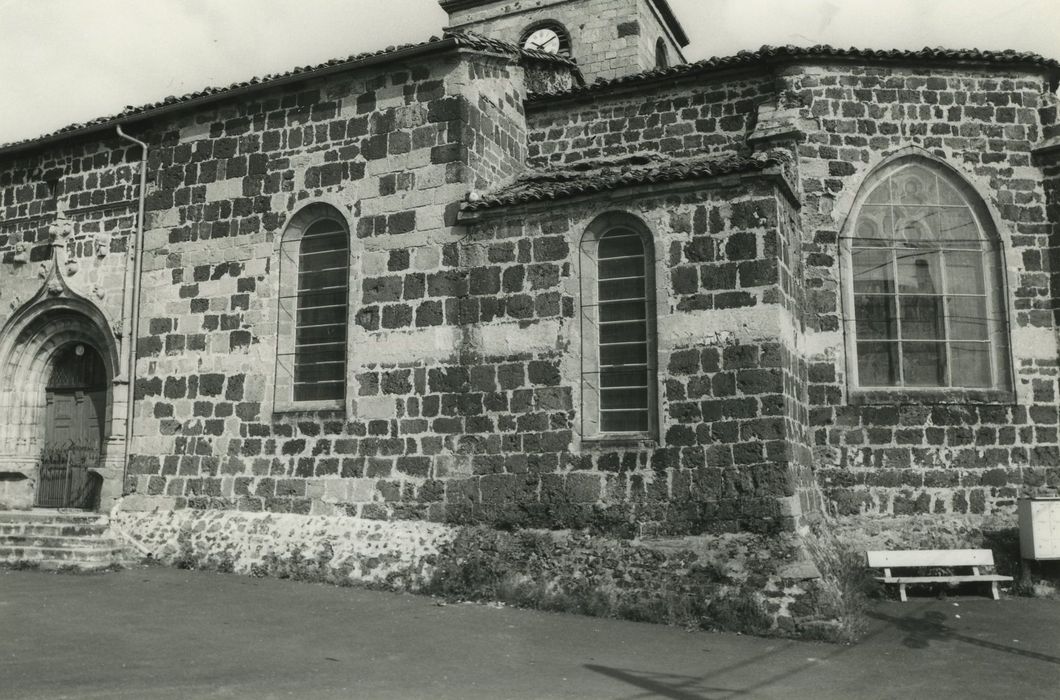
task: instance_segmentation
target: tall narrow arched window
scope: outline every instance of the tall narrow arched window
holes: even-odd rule
[[[583,434],[589,437],[653,437],[656,429],[657,381],[656,320],[653,246],[646,229],[638,220],[626,215],[615,214],[601,217],[590,228],[581,244],[582,327],[582,357],[583,367],[582,398]]]
[[[852,337],[854,387],[862,389],[963,390],[1008,390],[1011,386],[1002,258],[999,238],[984,203],[969,185],[947,168],[923,158],[909,157],[897,160],[871,176],[858,199],[845,238],[848,337]]]
[[[656,57],[656,69],[665,69],[670,67],[669,53],[664,39],[659,38],[656,43],[655,55]]]
[[[343,216],[331,206],[316,204],[305,208],[291,220],[281,244],[276,404],[280,410],[305,410],[344,407],[346,393],[346,368],[349,324],[350,254],[349,230]]]

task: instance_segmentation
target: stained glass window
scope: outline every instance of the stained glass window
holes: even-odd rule
[[[857,213],[852,233],[850,252],[858,383],[860,387],[1007,388],[1007,346],[999,247],[995,236],[989,236],[965,189],[954,177],[918,163],[901,165],[875,185]]]

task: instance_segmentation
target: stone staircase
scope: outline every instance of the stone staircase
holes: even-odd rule
[[[0,566],[37,567],[45,569],[99,570],[128,562],[120,543],[110,535],[107,515],[95,513],[60,512],[53,510],[35,510],[31,511],[0,511]]]

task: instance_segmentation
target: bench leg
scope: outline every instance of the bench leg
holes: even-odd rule
[[[899,588],[900,598],[901,602],[907,602],[906,584],[902,583],[903,584],[899,584]]]
[[[999,593],[998,582],[994,581],[996,582],[992,582],[992,595],[994,600],[999,600]]]

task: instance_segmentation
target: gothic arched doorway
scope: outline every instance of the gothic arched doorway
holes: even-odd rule
[[[99,467],[102,448],[106,435],[110,380],[103,358],[96,349],[86,343],[74,342],[58,348],[52,358],[45,388],[46,399],[44,440],[42,448],[36,502],[36,507],[95,509],[99,503],[101,480],[95,469]]]

